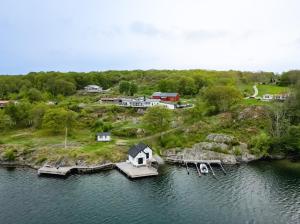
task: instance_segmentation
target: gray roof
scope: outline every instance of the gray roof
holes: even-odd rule
[[[169,93],[155,92],[155,94],[154,92],[152,96],[167,97],[175,97],[179,94],[177,93]]]
[[[109,136],[112,134],[109,132],[103,132],[95,134],[98,136],[102,136],[100,137],[105,136]]]
[[[149,146],[143,143],[139,143],[133,146],[129,149],[128,154],[134,158],[135,157],[141,152]]]

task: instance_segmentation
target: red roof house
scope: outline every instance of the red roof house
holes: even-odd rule
[[[178,93],[169,93],[155,92],[152,96],[151,98],[154,99],[160,99],[162,101],[168,101],[175,102],[180,100],[180,97]]]

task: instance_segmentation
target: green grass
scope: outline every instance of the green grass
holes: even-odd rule
[[[268,102],[255,99],[249,98],[251,99],[243,99],[241,103],[240,104],[240,105],[251,106],[261,106],[268,105],[272,102]]]
[[[265,94],[276,94],[285,93],[289,91],[289,88],[285,87],[283,87],[272,85],[257,85],[258,91],[258,96],[263,96]]]

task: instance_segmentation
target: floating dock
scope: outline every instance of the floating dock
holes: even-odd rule
[[[44,166],[39,169],[38,170],[38,175],[51,175],[62,176],[66,176],[71,173],[92,173],[113,168],[114,168],[115,164],[111,163],[106,163],[108,164],[105,164],[97,166],[74,166],[60,167],[48,166]]]
[[[116,167],[130,178],[137,178],[153,176],[157,176],[158,174],[158,173],[157,169],[151,166],[146,166],[136,167],[131,164],[132,163],[126,162],[122,162],[120,163],[116,163]]]

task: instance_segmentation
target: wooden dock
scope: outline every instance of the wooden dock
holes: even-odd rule
[[[120,162],[122,163],[117,163],[116,166],[121,172],[125,174],[130,178],[137,178],[153,176],[157,176],[158,174],[157,169],[153,167],[149,166],[145,166],[137,167],[133,166],[131,163],[127,162]]]
[[[199,170],[198,165],[199,164],[204,163],[202,164],[207,164],[211,171],[214,177],[215,177],[215,173],[211,165],[212,164],[218,164],[225,175],[227,174],[222,164],[221,160],[198,160],[184,159],[180,159],[169,157],[168,156],[165,160],[166,162],[173,163],[184,164],[186,166],[187,172],[189,175],[189,170],[188,165],[191,164],[195,165],[199,176],[201,176],[201,174]]]
[[[92,173],[113,168],[114,168],[115,164],[111,163],[106,163],[108,164],[105,164],[97,166],[74,166],[60,167],[48,166],[44,166],[39,169],[38,170],[38,175],[51,175],[62,176],[66,176],[71,173]]]

